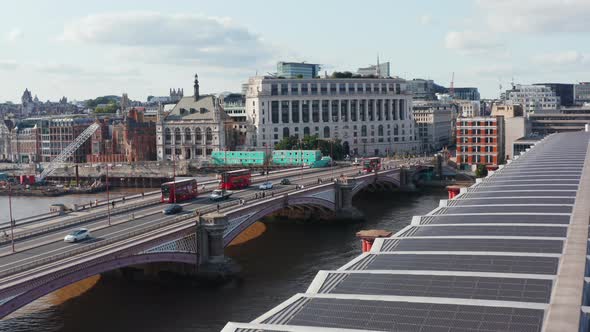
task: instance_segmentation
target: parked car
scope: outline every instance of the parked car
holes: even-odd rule
[[[280,184],[283,185],[290,185],[291,183],[289,179],[287,178],[285,178],[281,180]]]
[[[268,181],[267,182],[263,182],[265,183],[260,184],[259,189],[261,190],[265,190],[272,189],[273,187],[273,186],[272,182]]]
[[[85,239],[90,238],[90,233],[88,229],[82,228],[74,230],[67,235],[65,236],[64,241],[72,243],[84,240]]]
[[[171,204],[162,210],[162,213],[165,215],[170,215],[178,213],[182,211],[183,209],[181,205],[175,204]]]
[[[233,194],[233,192],[220,189],[215,189],[217,190],[213,190],[209,197],[211,201],[219,201],[227,199]]]

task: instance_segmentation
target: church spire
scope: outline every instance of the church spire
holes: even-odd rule
[[[198,101],[199,97],[199,85],[198,76],[199,75],[195,74],[194,87],[194,100],[197,101]]]

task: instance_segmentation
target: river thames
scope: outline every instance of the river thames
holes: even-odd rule
[[[397,231],[409,224],[413,215],[425,214],[437,206],[447,195],[443,189],[414,194],[396,193],[362,194],[353,202],[366,216],[366,222],[351,224],[334,224],[306,223],[290,220],[255,224],[248,232],[253,239],[229,247],[225,252],[243,268],[240,278],[221,287],[204,287],[177,280],[171,280],[160,282],[134,281],[113,277],[92,277],[42,298],[0,321],[0,331],[161,331],[186,332],[219,331],[227,321],[250,321],[298,292],[304,292],[319,269],[336,269],[360,253],[360,242],[354,235],[360,229],[383,229]],[[45,199],[19,197],[16,201],[19,210],[28,207],[28,213],[17,211],[17,216],[22,217],[31,213],[31,209],[38,209],[37,213],[45,213],[49,202]],[[89,197],[65,197],[60,200],[66,202],[87,201]],[[7,197],[2,197],[0,211],[5,211]]]

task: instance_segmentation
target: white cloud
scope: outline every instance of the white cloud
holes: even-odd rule
[[[17,68],[19,66],[17,62],[13,60],[4,60],[0,59],[0,70],[13,70]]]
[[[22,38],[23,37],[23,33],[21,29],[17,28],[13,28],[13,29],[9,31],[6,35],[6,40],[10,42],[13,42]]]
[[[98,69],[91,68],[84,66],[74,64],[54,63],[38,63],[31,66],[36,71],[51,75],[70,77],[93,77],[99,79],[99,78],[116,77],[131,77],[138,76],[142,73],[137,68],[109,67]]]
[[[557,32],[590,32],[590,22],[587,17],[590,17],[590,1],[586,0],[521,0],[517,1],[509,0],[478,0],[481,11],[486,13],[488,26],[495,31],[502,32],[552,33]]]
[[[153,63],[182,64],[193,63],[206,66],[239,67],[254,65],[267,60],[273,52],[272,48],[263,41],[261,37],[245,28],[237,25],[231,19],[189,14],[166,14],[155,12],[128,12],[122,13],[100,14],[90,15],[67,24],[59,39],[68,42],[91,43],[115,47],[120,54],[131,54],[135,60]]]
[[[532,59],[534,63],[541,65],[553,65],[557,66],[570,65],[579,65],[588,62],[590,58],[579,52],[570,50],[571,51],[565,51],[552,53],[548,53],[535,55]]]
[[[467,53],[479,53],[497,49],[503,45],[495,37],[485,33],[468,30],[464,31],[449,31],[445,37],[445,48],[451,49]]]
[[[428,14],[425,14],[421,16],[420,15],[419,20],[420,24],[425,25],[430,25],[433,21],[433,20],[432,16]]]

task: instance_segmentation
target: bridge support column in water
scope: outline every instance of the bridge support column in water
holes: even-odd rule
[[[199,240],[197,277],[203,278],[209,280],[221,280],[230,278],[239,271],[239,267],[230,259],[224,256],[224,250],[223,235],[228,225],[228,218],[223,214],[213,213],[201,217],[197,232]]]
[[[353,179],[349,179],[345,182],[337,182],[336,187],[334,193],[335,193],[336,215],[337,219],[363,220],[364,216],[363,213],[355,207],[353,206],[352,201],[354,195],[353,191],[356,184],[356,181]]]

